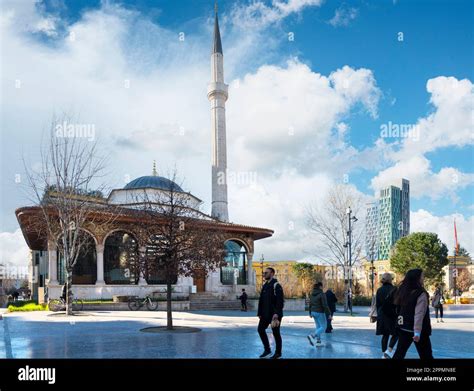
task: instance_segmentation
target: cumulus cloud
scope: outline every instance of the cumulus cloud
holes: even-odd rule
[[[10,266],[23,267],[28,266],[30,258],[30,251],[24,240],[21,230],[18,229],[13,232],[0,232],[0,265],[6,266]]]
[[[403,177],[411,180],[412,196],[419,198],[426,196],[437,199],[447,195],[456,200],[456,192],[474,183],[474,174],[462,172],[454,167],[443,167],[437,172],[432,172],[431,163],[425,155],[436,150],[449,147],[460,148],[474,144],[472,114],[474,98],[473,85],[468,79],[459,80],[453,77],[440,76],[427,81],[427,91],[431,94],[430,101],[434,111],[427,116],[419,119],[417,123],[412,126],[412,135],[391,143],[386,143],[384,139],[378,139],[378,147],[379,153],[384,153],[388,161],[394,164],[383,170],[372,179],[371,186],[375,190],[399,180]]]
[[[454,231],[454,220],[456,220],[456,224],[458,235],[458,241],[470,254],[474,254],[474,216],[470,216],[466,217],[461,214],[454,214],[442,216],[435,215],[424,209],[420,209],[417,211],[411,212],[410,216],[411,226],[411,232],[433,232],[437,233],[440,239],[446,244],[451,255],[452,255],[455,246]]]
[[[270,65],[261,66],[255,73],[249,74],[231,84],[230,97],[228,104],[229,136],[237,150],[236,157],[243,157],[236,165],[245,169],[260,169],[278,171],[291,167],[307,175],[313,171],[323,172],[334,167],[335,161],[343,156],[335,154],[337,147],[347,148],[341,141],[345,132],[341,132],[341,118],[349,114],[353,107],[360,104],[371,116],[376,114],[378,102],[381,94],[371,71],[363,68],[357,70],[347,66],[332,72],[328,77],[315,72],[297,59],[291,59],[285,67]],[[230,151],[230,160],[233,155]]]
[[[401,178],[406,178],[410,180],[410,188],[411,196],[418,198],[428,196],[434,200],[439,199],[447,195],[455,198],[458,191],[474,183],[474,174],[466,174],[453,167],[445,167],[436,172],[431,171],[431,163],[425,156],[415,156],[409,159],[400,161],[393,166],[381,172],[375,177],[371,181],[372,188],[376,190],[401,182]]]

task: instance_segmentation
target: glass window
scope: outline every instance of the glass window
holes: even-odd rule
[[[84,244],[81,249],[74,267],[72,281],[73,284],[95,284],[97,279],[97,266],[96,259],[95,242],[91,235],[87,233],[84,233]],[[58,270],[58,277],[59,283],[63,285],[66,281],[67,275],[63,254],[58,250],[57,254]]]
[[[104,248],[104,279],[107,284],[134,284],[138,283],[139,274],[138,265],[138,247],[137,242],[132,235],[124,231],[116,231],[107,237]]]
[[[236,282],[240,285],[245,285],[247,282],[247,252],[244,246],[238,242],[233,240],[230,240],[224,243],[225,249],[225,258],[226,266],[221,267],[221,283],[225,285],[232,285]]]

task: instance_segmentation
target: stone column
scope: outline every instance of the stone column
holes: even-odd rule
[[[148,285],[145,279],[144,274],[142,268],[140,268],[138,285],[142,286],[147,285]],[[146,246],[141,246],[139,247],[139,251],[140,263],[141,263],[145,257],[146,251]]]
[[[104,245],[102,244],[96,244],[96,250],[97,270],[97,276],[96,285],[105,285],[104,276]]]
[[[253,267],[253,253],[248,253],[247,256],[247,285],[255,285]]]
[[[57,273],[57,248],[54,242],[52,241],[48,241],[48,274],[49,280],[48,285],[59,285]]]

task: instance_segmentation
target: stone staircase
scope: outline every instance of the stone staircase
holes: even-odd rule
[[[217,310],[241,310],[240,301],[236,299],[232,300],[222,300],[211,293],[205,292],[199,292],[201,293],[191,294],[190,297],[190,310],[210,310],[208,311]]]

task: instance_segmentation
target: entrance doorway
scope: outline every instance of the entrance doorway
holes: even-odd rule
[[[201,292],[205,292],[205,283],[206,277],[204,271],[199,270],[201,271],[195,271],[194,282],[195,286],[196,284],[196,289],[198,293]]]

